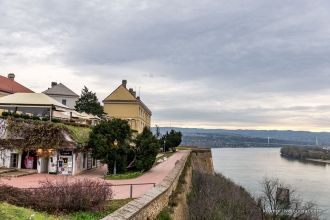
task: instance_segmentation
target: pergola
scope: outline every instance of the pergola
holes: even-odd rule
[[[12,112],[19,112],[25,114],[30,114],[36,116],[45,117],[49,117],[50,121],[54,117],[54,113],[61,112],[74,112],[74,110],[64,105],[52,98],[42,93],[17,93],[9,95],[0,98],[0,109],[6,110]]]

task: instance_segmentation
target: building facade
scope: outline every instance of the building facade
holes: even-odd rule
[[[64,135],[68,140],[67,144],[65,144],[58,149],[52,148],[45,149],[33,147],[26,149],[20,149],[10,146],[10,142],[5,141],[10,140],[10,136],[8,136],[8,129],[7,131],[8,124],[6,119],[0,118],[0,167],[16,169],[22,169],[35,170],[36,173],[44,173],[64,175],[76,175],[86,170],[92,169],[100,166],[100,161],[92,157],[92,153],[89,151],[84,151],[78,148],[76,143],[70,138],[69,134]],[[12,138],[11,141],[15,141]]]
[[[9,73],[7,77],[5,77],[0,75],[0,97],[16,93],[33,93],[33,91],[29,89],[15,81],[15,74],[11,73]]]
[[[127,81],[123,80],[121,85],[116,89],[107,97],[103,100],[104,106],[104,112],[111,118],[119,118],[124,119],[128,121],[131,127],[131,129],[139,133],[143,131],[144,127],[151,127],[151,119],[152,113],[148,107],[142,102],[139,96],[136,96],[136,92],[132,88],[128,89],[127,86]]]
[[[78,95],[70,89],[61,83],[58,84],[57,82],[52,82],[51,84],[51,88],[49,88],[45,91],[43,93],[49,96],[66,106],[72,109],[74,109],[77,99],[78,101],[79,96],[80,95]]]

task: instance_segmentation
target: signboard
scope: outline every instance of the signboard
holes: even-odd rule
[[[60,155],[67,156],[72,156],[72,149],[71,151],[61,150],[60,151]]]
[[[52,174],[56,174],[57,172],[57,158],[56,156],[52,156],[48,158],[50,159],[49,160],[48,173]]]
[[[67,175],[71,175],[72,173],[72,167],[73,169],[72,164],[73,164],[72,157],[72,156],[61,156],[59,157],[58,166],[59,174]]]
[[[33,169],[33,165],[34,159],[33,157],[26,157],[24,160],[24,164],[26,169]]]

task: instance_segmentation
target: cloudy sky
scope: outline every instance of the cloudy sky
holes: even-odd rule
[[[140,91],[142,99],[153,111],[153,124],[165,126],[216,128],[289,129],[302,130],[330,130],[330,2],[326,0],[239,0],[175,0],[102,0],[77,1],[73,0],[0,0],[0,74],[5,75],[10,72],[16,73],[16,80],[37,92],[47,89],[52,81],[62,82],[79,94],[84,85],[96,92],[100,100],[104,98],[121,83],[122,79],[128,79],[128,85]]]

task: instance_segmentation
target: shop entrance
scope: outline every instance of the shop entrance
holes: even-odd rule
[[[38,158],[35,150],[26,150],[28,151],[23,151],[22,155],[21,166],[22,169],[37,169],[37,160]]]

